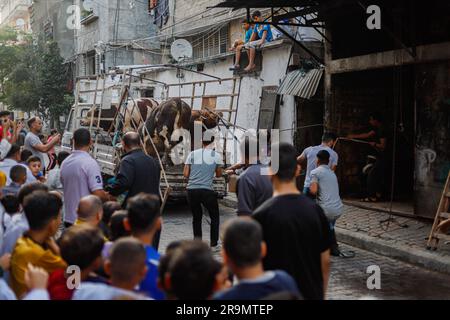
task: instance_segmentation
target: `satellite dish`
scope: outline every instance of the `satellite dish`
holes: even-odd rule
[[[94,1],[92,0],[83,0],[82,3],[84,10],[88,11],[92,11],[94,6]]]
[[[20,18],[16,20],[16,27],[21,30],[24,30],[25,26],[25,20]]]
[[[184,39],[179,39],[175,41],[174,41],[171,46],[171,54],[174,59],[178,62],[180,62],[186,59],[192,58],[193,54],[193,50],[192,46],[189,41],[188,41]]]

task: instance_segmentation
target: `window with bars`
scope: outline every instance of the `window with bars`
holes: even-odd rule
[[[229,29],[228,25],[227,25],[220,28],[214,29],[204,33],[199,36],[191,37],[190,41],[193,47],[193,58],[194,60],[207,58],[219,55],[227,52],[227,48],[229,47]]]

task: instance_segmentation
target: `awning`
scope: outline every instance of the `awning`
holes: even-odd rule
[[[323,67],[318,69],[313,69],[307,72],[303,70],[296,70],[289,73],[284,77],[280,86],[278,90],[278,94],[283,95],[288,95],[297,96],[306,99],[311,99],[316,93],[324,71]]]

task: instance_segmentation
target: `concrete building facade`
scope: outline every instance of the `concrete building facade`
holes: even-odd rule
[[[76,0],[74,4],[81,8],[81,24],[75,32],[75,56],[77,69],[76,74],[80,76],[93,75],[108,71],[112,67],[119,65],[154,64],[155,54],[159,49],[159,43],[155,43],[153,37],[156,33],[156,28],[149,17],[148,1],[116,1],[108,0],[88,1]]]
[[[331,44],[327,44],[325,94],[326,101],[325,116],[326,127],[344,136],[350,133],[367,130],[369,115],[374,112],[382,114],[387,140],[384,192],[384,198],[398,206],[400,212],[432,218],[435,214],[450,167],[450,90],[449,74],[450,58],[450,23],[448,19],[450,8],[446,2],[434,1],[423,4],[419,1],[394,2],[381,0],[373,2],[381,8],[383,22],[381,30],[369,30],[366,26],[367,13],[357,4],[350,4],[334,11],[326,20],[328,33]],[[360,172],[366,161],[367,145],[350,142],[343,142],[336,148],[342,155],[338,173],[343,194],[348,195],[361,190]]]
[[[31,28],[30,23],[30,17],[29,8],[32,2],[31,0],[2,0],[0,3],[0,27],[10,27],[19,31],[30,32]]]
[[[219,8],[210,8],[222,1],[196,1],[194,7],[191,1],[183,0],[169,0],[163,5],[169,9],[169,17],[158,28],[161,43],[167,45],[162,47],[163,61],[167,63],[176,63],[170,55],[170,44],[177,39],[187,39],[193,47],[193,57],[178,64],[193,71],[170,68],[148,71],[145,77],[173,85],[168,92],[163,85],[155,85],[154,96],[157,100],[163,101],[169,97],[182,97],[194,110],[207,106],[222,112],[225,119],[229,118],[230,98],[226,95],[233,92],[233,81],[216,82],[210,77],[194,72],[198,71],[222,79],[239,78],[235,91],[238,95],[233,102],[231,121],[236,127],[230,131],[236,136],[237,140],[241,140],[248,129],[279,129],[280,141],[294,143],[299,141],[296,131],[299,121],[298,109],[300,105],[307,107],[304,100],[289,95],[277,96],[277,90],[291,66],[298,66],[303,61],[307,61],[311,58],[285,37],[281,37],[275,29],[272,30],[277,39],[263,46],[258,52],[255,72],[248,74],[230,71],[230,67],[234,65],[234,52],[230,52],[229,48],[236,39],[243,38],[242,19],[246,17],[245,11]],[[312,35],[308,28],[292,29],[293,33],[308,35],[310,40],[304,43],[320,55],[324,55],[322,40],[318,34]],[[231,153],[231,163],[239,160],[239,149],[232,137],[226,147]],[[245,53],[241,65],[243,69],[248,61]],[[193,89],[192,82],[200,82],[209,81],[206,85],[199,83]],[[269,10],[261,10],[266,17]],[[192,94],[197,98],[191,99]],[[321,95],[320,89],[317,96]]]
[[[68,27],[68,21],[70,18],[71,11],[70,9],[74,2],[73,0],[50,1],[44,0],[34,0],[30,8],[31,24],[34,36],[45,36],[46,39],[57,42],[60,50],[60,54],[66,62],[71,62],[75,54],[75,29]]]

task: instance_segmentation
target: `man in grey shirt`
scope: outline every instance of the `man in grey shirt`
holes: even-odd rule
[[[336,170],[338,163],[338,155],[332,148],[334,145],[337,138],[335,134],[331,133],[324,133],[322,140],[322,144],[317,146],[313,146],[306,148],[300,156],[299,155],[298,162],[301,164],[307,161],[306,175],[304,184],[303,195],[311,196],[310,190],[311,178],[311,173],[316,167],[316,157],[318,152],[322,150],[326,150],[330,155],[330,160],[328,166],[334,171]]]
[[[58,133],[48,144],[43,144],[39,137],[43,127],[42,120],[38,117],[32,117],[27,123],[30,130],[26,136],[24,144],[24,148],[32,152],[33,155],[39,157],[42,163],[42,167],[45,171],[45,165],[44,154],[53,148],[60,140],[61,136]]]
[[[340,255],[334,229],[337,219],[343,214],[343,205],[339,193],[339,187],[337,178],[334,172],[329,168],[330,154],[327,150],[322,150],[317,153],[317,168],[311,171],[311,177],[310,194],[317,196],[317,202],[322,208],[330,224],[332,243],[331,250],[331,254],[336,256]]]
[[[210,240],[210,245],[214,252],[219,252],[220,247],[218,246],[220,217],[217,196],[213,188],[213,182],[214,176],[221,177],[222,173],[222,167],[223,163],[221,155],[212,149],[212,141],[207,141],[203,140],[203,148],[194,151],[190,153],[185,162],[184,173],[184,177],[188,179],[187,192],[188,202],[193,215],[193,232],[195,238],[202,239],[202,205],[206,208],[209,213],[211,219]]]

